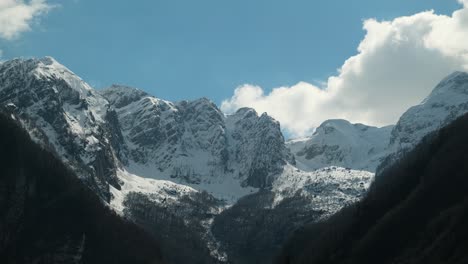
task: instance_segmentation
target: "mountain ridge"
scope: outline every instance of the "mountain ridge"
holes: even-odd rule
[[[466,263],[468,257],[466,249],[468,245],[467,235],[468,231],[465,223],[468,218],[468,200],[467,196],[468,182],[466,177],[467,169],[466,163],[468,144],[466,134],[468,130],[468,113],[441,129],[428,134],[414,149],[404,154],[404,157],[384,169],[361,201],[345,208],[325,221],[307,225],[296,231],[288,241],[276,263],[325,263],[329,264],[348,263]]]
[[[403,113],[396,124],[378,128],[361,124],[352,124],[346,120],[334,119],[325,121],[317,128],[312,136],[299,140],[291,140],[287,142],[298,162],[300,168],[307,171],[311,171],[325,167],[330,164],[373,172],[379,172],[410,150],[426,135],[437,130],[453,121],[458,117],[468,112],[468,73],[458,71],[451,74],[439,82],[430,94],[419,103]],[[365,135],[370,131],[376,131],[372,133]]]
[[[278,122],[265,113],[259,115],[253,108],[241,108],[231,115],[226,115],[206,97],[191,101],[170,102],[155,97],[142,90],[118,84],[102,90],[95,90],[72,72],[51,58],[39,59],[19,59],[0,63],[0,109],[21,124],[36,142],[51,150],[66,164],[112,208],[122,216],[139,224],[158,238],[165,239],[172,235],[175,239],[184,241],[187,251],[203,263],[222,263],[232,259],[247,263],[267,263],[275,254],[274,250],[286,239],[288,232],[307,222],[325,219],[345,206],[357,201],[367,192],[377,166],[382,161],[390,164],[405,152],[395,143],[406,136],[393,131],[406,131],[407,124],[415,124],[413,110],[407,110],[408,122],[401,121],[398,125],[380,128],[351,123],[345,120],[326,120],[309,139],[285,142]],[[432,121],[426,128],[411,139],[416,142],[429,132],[467,111],[463,106],[465,81],[462,73],[457,73],[439,84],[439,89],[422,104],[415,106],[428,114],[426,119]],[[175,263],[184,263],[174,248],[178,245],[170,238],[162,253],[170,256]],[[233,239],[239,239],[258,248],[263,253],[246,258],[241,254],[246,250]],[[238,226],[238,233],[223,232],[222,222]],[[433,103],[442,105],[436,115],[430,116]],[[254,225],[270,226],[272,230],[261,230],[263,239]],[[459,104],[447,102],[449,96],[459,96]],[[462,92],[446,94],[445,90],[456,90],[457,86]],[[181,230],[170,235],[166,230]],[[158,226],[167,226],[161,231]]]

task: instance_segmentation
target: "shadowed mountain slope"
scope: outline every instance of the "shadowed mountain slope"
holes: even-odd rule
[[[468,172],[468,115],[465,115],[446,127],[425,137],[417,147],[386,169],[375,180],[368,193],[362,201],[347,207],[326,221],[309,225],[295,232],[285,247],[277,263],[399,263],[468,263],[468,257]]]
[[[159,246],[151,237],[138,227],[115,214],[112,210],[103,204],[102,200],[61,162],[51,154],[32,142],[26,132],[8,117],[0,113],[0,157],[1,169],[0,178],[0,263],[7,263],[162,263]]]

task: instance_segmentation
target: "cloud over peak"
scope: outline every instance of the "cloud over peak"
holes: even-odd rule
[[[261,87],[250,85],[245,85],[237,88],[232,97],[222,102],[221,109],[227,113],[233,112],[240,107],[253,107],[259,112],[267,112],[282,123],[283,128],[294,136],[304,136],[327,119],[342,118],[357,122],[380,126],[395,123],[400,115],[409,107],[420,102],[442,78],[456,70],[468,71],[468,50],[466,46],[468,42],[468,0],[464,0],[465,8],[456,11],[450,16],[438,15],[431,11],[422,12],[411,16],[399,17],[389,21],[379,21],[375,19],[366,19],[363,24],[366,35],[358,47],[357,54],[346,60],[338,71],[337,75],[329,77],[324,87],[318,87],[312,84],[302,82],[290,87],[275,88],[267,95]]]
[[[34,19],[47,12],[53,7],[47,3],[46,0],[32,0],[28,1],[18,0],[0,0],[0,37],[5,39],[10,40],[17,38],[21,33],[31,30],[31,23],[33,23]]]

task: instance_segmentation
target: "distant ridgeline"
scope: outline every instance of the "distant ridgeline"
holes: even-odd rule
[[[279,123],[265,113],[261,114],[250,108],[242,108],[232,115],[226,115],[212,102],[206,98],[190,101],[170,102],[155,97],[139,89],[118,85],[101,90],[95,90],[75,74],[52,58],[16,59],[0,63],[0,97],[2,158],[4,173],[0,175],[0,257],[10,263],[152,263],[214,263],[265,264],[273,261],[292,232],[306,225],[310,226],[293,236],[284,251],[283,261],[330,261],[365,251],[369,239],[348,249],[339,243],[357,239],[379,219],[413,189],[424,175],[413,174],[427,162],[437,162],[421,155],[419,160],[406,154],[427,135],[447,125],[468,112],[468,74],[457,72],[442,80],[425,100],[404,113],[396,125],[379,128],[340,120],[325,120],[309,138],[285,142]],[[366,208],[359,206],[358,213],[369,212],[368,222],[358,221],[353,204],[366,195],[377,171],[377,180],[364,202],[379,198]],[[416,160],[407,181],[392,182],[392,175],[401,174],[402,158]],[[338,226],[340,231],[329,238],[327,219],[344,207],[344,211],[329,219],[352,219]],[[319,234],[326,242],[315,248],[316,240],[307,234]],[[357,223],[356,233],[344,233],[346,228]],[[309,259],[309,246],[317,255]],[[389,201],[382,198],[390,189]],[[420,216],[430,220],[430,213]]]

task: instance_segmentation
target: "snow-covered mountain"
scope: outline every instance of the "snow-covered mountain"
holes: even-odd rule
[[[194,241],[186,243],[198,244],[192,252],[208,250],[215,261],[226,260],[226,256],[220,248],[229,249],[232,237],[227,237],[228,242],[221,246],[217,241],[220,237],[210,233],[211,224],[220,212],[228,209],[240,199],[249,202],[253,211],[264,193],[274,198],[261,208],[273,208],[274,215],[282,212],[283,206],[295,200],[306,201],[317,200],[314,206],[297,206],[297,216],[305,217],[307,209],[315,215],[328,215],[342,207],[343,201],[352,201],[363,193],[371,180],[369,173],[357,171],[346,171],[342,173],[336,168],[319,172],[304,172],[294,167],[295,160],[286,145],[278,122],[266,114],[259,115],[253,109],[243,108],[231,115],[224,115],[215,104],[205,98],[192,101],[170,102],[152,96],[138,89],[116,85],[100,91],[95,90],[68,69],[50,57],[40,59],[17,59],[0,63],[0,109],[22,124],[36,142],[53,152],[107,203],[119,213],[151,229],[163,225],[179,230],[181,237],[189,231]],[[282,234],[278,241],[286,238],[287,233],[273,230]],[[330,186],[338,186],[340,190],[330,191]],[[164,214],[155,216],[146,211]],[[317,196],[323,187],[324,192]]]
[[[0,63],[0,109],[22,124],[36,142],[52,151],[107,203],[120,214],[150,229],[160,230],[159,225],[168,226],[161,234],[165,240],[170,236],[183,240],[191,233],[193,253],[208,251],[213,261],[222,262],[237,254],[241,246],[235,239],[240,238],[242,242],[257,243],[266,252],[283,241],[291,228],[329,215],[362,196],[373,179],[375,169],[385,157],[395,158],[406,149],[412,147],[426,134],[448,123],[468,110],[468,73],[455,73],[440,83],[425,101],[407,111],[396,126],[377,128],[341,120],[326,120],[310,138],[285,142],[278,122],[266,114],[259,114],[249,108],[242,108],[232,115],[224,115],[213,102],[205,98],[192,101],[171,102],[160,99],[138,89],[117,85],[97,92],[72,72],[51,57],[41,59],[17,59]],[[262,238],[256,235],[258,225],[268,226],[268,235]],[[224,223],[236,224],[238,234],[230,233],[223,229]]]
[[[100,92],[109,102],[112,108],[115,109],[123,137],[121,151],[119,156],[126,170],[143,177],[168,180],[191,186],[197,189],[204,190],[220,198],[234,201],[244,195],[252,192],[256,189],[270,186],[275,176],[281,173],[286,162],[293,163],[292,156],[284,144],[284,139],[281,133],[279,123],[265,114],[259,116],[253,109],[241,108],[234,115],[225,116],[214,103],[205,98],[193,101],[169,102],[153,97],[138,89],[115,85]]]
[[[17,59],[0,63],[0,104],[5,110],[17,118],[28,131],[33,139],[57,154],[63,161],[74,169],[81,178],[103,198],[108,201],[110,200],[109,184],[116,188],[120,188],[115,171],[116,166],[112,144],[114,137],[119,133],[118,128],[112,126],[112,111],[109,107],[109,103],[92,88],[72,72],[52,58],[48,57],[41,59]]]
[[[345,120],[327,120],[319,126],[311,137],[287,141],[287,145],[295,156],[298,168],[307,171],[313,171],[320,168],[331,166],[337,166],[372,172],[376,171],[377,167],[383,162],[387,165],[412,148],[430,133],[437,130],[453,121],[458,117],[468,112],[468,73],[456,72],[447,77],[438,84],[427,98],[419,104],[408,109],[401,117],[395,126],[388,126],[379,128],[367,126],[362,124],[352,124]]]
[[[121,184],[125,182],[117,177],[118,171],[124,170],[148,178],[166,180],[196,187],[197,190],[210,192],[218,197],[234,201],[241,196],[271,185],[274,176],[280,174],[285,163],[293,163],[291,154],[285,146],[278,122],[265,114],[260,116],[252,109],[241,109],[233,115],[225,116],[209,99],[172,103],[151,96],[140,90],[122,86],[116,86],[97,92],[72,72],[51,57],[40,59],[16,59],[0,64],[0,103],[5,110],[16,116],[36,141],[49,148],[71,167],[107,201],[111,200],[109,185],[118,190],[122,188]]]
[[[429,96],[424,99],[421,103],[408,109],[401,117],[391,133],[390,142],[388,148],[390,153],[394,156],[398,156],[414,147],[426,135],[450,123],[462,115],[468,112],[468,73],[460,72],[455,72],[444,79],[436,86]]]
[[[345,120],[327,120],[320,125],[315,131],[312,136],[307,138],[287,141],[287,145],[295,156],[298,168],[307,171],[313,171],[322,168],[332,166],[336,166],[358,170],[364,170],[373,172],[385,155],[385,150],[389,142],[390,134],[392,130],[393,126],[389,126],[380,128],[368,126],[361,124],[352,124]]]

